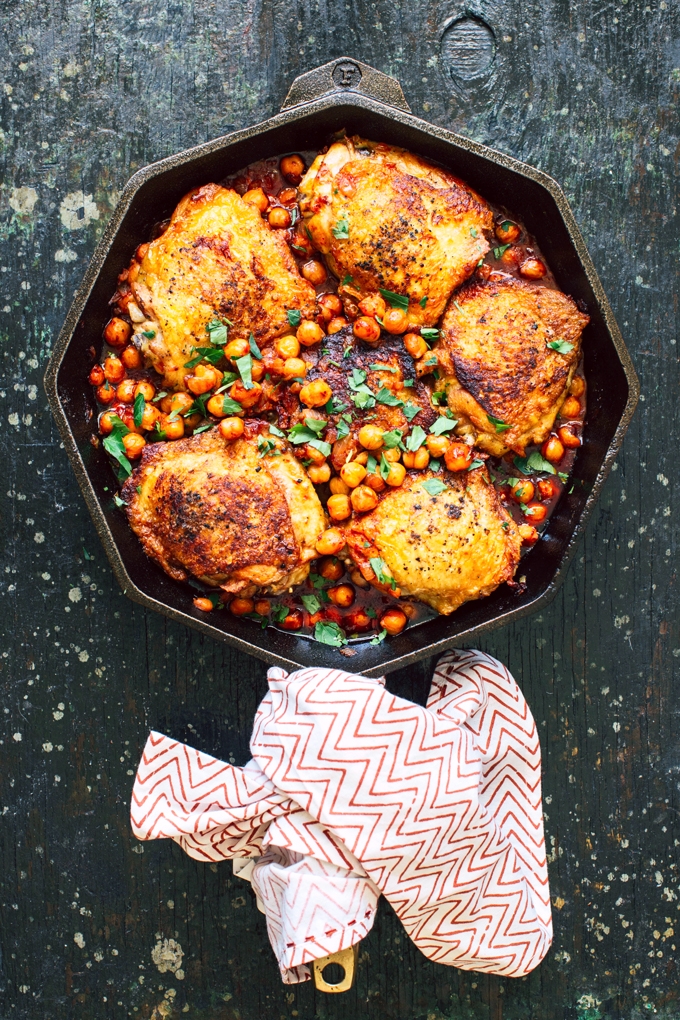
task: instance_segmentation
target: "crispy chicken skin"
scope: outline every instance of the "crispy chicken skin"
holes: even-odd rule
[[[527,444],[544,442],[551,429],[579,361],[581,352],[581,334],[589,320],[572,299],[558,290],[517,280],[492,276],[488,282],[472,282],[456,294],[449,304],[443,319],[436,351],[440,367],[440,385],[446,386],[448,405],[459,422],[457,432],[474,437],[477,446],[492,455],[501,456],[511,450],[523,455]],[[572,346],[566,354],[548,347],[548,342],[565,341]],[[512,427],[498,430],[488,416]]]
[[[312,318],[315,312],[315,290],[300,275],[283,233],[271,229],[254,206],[247,204],[236,192],[212,183],[190,191],[178,205],[165,232],[150,244],[135,279],[129,282],[135,299],[146,318],[146,332],[155,332],[155,337],[140,337],[146,359],[164,378],[165,386],[180,387],[188,370],[183,366],[191,358],[192,346],[207,346],[206,324],[217,317],[230,320],[229,339],[248,338],[251,332],[259,346],[289,330],[286,309],[300,309],[303,318]]]
[[[311,482],[286,443],[276,440],[280,454],[260,456],[256,438],[267,426],[249,421],[243,438],[226,443],[216,430],[170,443],[158,443],[145,447],[140,464],[123,487],[129,521],[147,553],[173,578],[181,581],[192,575],[205,583],[233,593],[252,594],[258,589],[276,594],[307,579],[310,560],[316,556],[315,541],[326,526],[324,512]]]
[[[490,247],[483,232],[492,228],[492,212],[483,200],[453,175],[400,148],[352,137],[337,142],[316,158],[300,185],[300,208],[315,245],[326,255],[330,266],[341,282],[340,293],[360,297],[383,288],[410,297],[409,320],[413,326],[434,324],[441,315],[452,291],[463,283]],[[334,235],[345,233],[339,225],[346,222],[348,237]],[[348,274],[352,282],[342,283]]]
[[[434,497],[422,485],[425,480],[442,477],[431,472],[409,474],[401,487],[388,492],[374,510],[360,518],[355,518],[346,530],[347,542],[352,557],[365,577],[378,588],[389,591],[390,587],[377,581],[369,560],[380,556],[397,584],[396,593],[417,598],[447,616],[465,602],[488,595],[502,583],[511,580],[519,562],[521,541],[516,524],[504,508],[485,468],[446,477],[447,489]]]

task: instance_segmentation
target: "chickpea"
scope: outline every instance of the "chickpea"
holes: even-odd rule
[[[223,394],[214,394],[207,402],[206,407],[209,413],[215,417],[220,418],[226,417],[226,412],[224,412],[223,407],[224,399]]]
[[[383,452],[384,459],[389,463],[397,463],[401,458],[401,451],[397,447],[393,448],[387,449]]]
[[[132,328],[130,324],[121,318],[113,317],[107,324],[104,330],[104,339],[111,347],[118,348],[123,348],[128,342],[132,332]]]
[[[176,440],[184,437],[185,427],[183,418],[179,416],[173,419],[166,415],[162,415],[159,421],[159,428],[165,432],[166,439],[171,440]]]
[[[266,368],[264,362],[256,359],[252,361],[251,370],[251,376],[254,381],[259,382],[264,376],[266,372]]]
[[[283,189],[279,192],[278,200],[281,204],[286,206],[294,204],[296,202],[298,193],[296,188],[291,187]]]
[[[314,484],[322,484],[329,481],[331,473],[331,469],[327,462],[321,464],[308,466],[307,472],[310,479]]]
[[[214,607],[212,602],[209,598],[205,597],[195,597],[193,600],[193,604],[195,608],[199,610],[204,612],[208,612],[212,611]]]
[[[351,571],[350,578],[355,585],[361,588],[365,588],[369,587],[369,582],[366,580],[358,569],[356,569]]]
[[[131,370],[140,368],[142,364],[142,357],[137,348],[131,345],[124,348],[120,356],[123,363],[127,370]]]
[[[427,448],[431,456],[435,458],[440,458],[444,456],[450,445],[450,440],[444,435],[440,436],[428,435],[426,441]]]
[[[138,382],[135,388],[135,397],[141,394],[144,396],[145,401],[150,401],[154,398],[156,391],[154,385],[147,381],[143,380]]]
[[[472,447],[462,443],[452,443],[447,449],[444,455],[447,468],[452,471],[459,471],[466,470],[470,465],[472,461]]]
[[[158,405],[161,411],[165,414],[169,414],[172,409],[172,395],[168,394],[160,400]]]
[[[551,479],[542,480],[544,479],[538,481],[538,490],[540,498],[544,500],[551,500],[558,493],[557,483]]]
[[[268,214],[268,221],[271,228],[276,229],[286,229],[291,226],[292,220],[290,212],[286,209],[282,207],[273,207]]]
[[[383,445],[383,433],[381,428],[375,425],[368,424],[361,427],[358,436],[358,440],[362,447],[367,450],[375,450],[380,449]]]
[[[255,601],[254,607],[254,611],[260,616],[268,616],[271,610],[271,602],[267,599],[259,599]]]
[[[141,426],[143,430],[150,431],[159,420],[160,418],[160,412],[153,404],[145,403],[142,415],[142,422]]]
[[[218,427],[221,435],[224,439],[229,441],[237,439],[244,434],[244,423],[242,419],[238,417],[227,417],[220,422]]]
[[[105,380],[105,376],[103,368],[99,365],[95,365],[91,370],[89,374],[89,382],[94,386],[101,386]]]
[[[552,463],[558,463],[564,455],[565,449],[563,444],[557,436],[551,435],[544,443],[541,448],[541,452],[544,458],[548,460]]]
[[[195,395],[202,395],[219,386],[222,383],[223,373],[212,365],[208,364],[200,364],[195,367],[192,374],[186,377],[186,384],[191,393]]]
[[[295,357],[289,357],[284,363],[282,376],[287,379],[298,378],[304,378],[308,369],[306,362],[302,359]]]
[[[523,479],[518,481],[511,488],[511,493],[513,500],[519,504],[527,504],[534,498],[535,488],[533,483],[528,479]]]
[[[180,415],[193,405],[193,399],[189,394],[182,392],[174,393],[170,398],[170,405],[169,409],[170,413],[176,413]],[[146,400],[151,398],[145,397]]]
[[[344,573],[344,565],[334,556],[329,556],[320,561],[318,569],[318,573],[327,580],[335,581],[340,579]]]
[[[408,621],[406,614],[402,610],[395,607],[387,610],[380,618],[380,627],[387,631],[391,635],[397,635],[404,629]]]
[[[108,356],[105,360],[103,368],[105,377],[110,383],[116,384],[122,381],[125,376],[125,368],[121,360],[115,356]]]
[[[135,398],[136,381],[132,379],[125,379],[116,387],[116,398],[123,403],[133,403]]]
[[[358,307],[363,316],[378,317],[383,318],[387,311],[387,305],[382,296],[378,293],[373,293],[365,297],[359,302]]]
[[[329,293],[324,293],[318,297],[317,302],[320,310],[320,314],[325,321],[329,321],[335,317],[342,315],[343,309],[342,302],[337,294]]]
[[[526,524],[519,524],[518,531],[520,536],[524,544],[530,546],[535,544],[539,538],[539,534],[534,526]]]
[[[305,171],[305,164],[303,159],[298,153],[282,157],[280,164],[280,172],[287,180],[296,185],[299,184]]]
[[[367,316],[361,316],[355,320],[353,327],[354,334],[360,339],[368,343],[376,343],[380,340],[381,332],[380,327],[376,320]]]
[[[307,347],[312,346],[322,340],[324,336],[324,332],[319,325],[311,320],[302,320],[296,332],[296,336],[301,345]]]
[[[575,397],[580,397],[585,391],[585,381],[582,376],[576,375],[572,380],[568,391]]]
[[[331,527],[322,532],[316,543],[316,551],[325,556],[330,556],[337,555],[343,548],[345,544],[345,538],[343,532],[337,528]]]
[[[325,405],[332,396],[332,391],[330,386],[324,380],[318,379],[303,386],[299,394],[301,402],[308,407],[319,407]]]
[[[521,276],[531,279],[542,279],[546,274],[547,270],[545,264],[540,260],[536,258],[529,258],[520,264],[519,272]]]
[[[360,314],[358,305],[351,298],[345,297],[343,299],[343,308],[345,316],[353,322]]]
[[[260,213],[264,213],[267,209],[269,204],[269,199],[261,187],[248,190],[243,196],[243,201],[257,208]]]
[[[402,457],[405,467],[411,469],[422,470],[428,467],[430,456],[428,451],[425,447],[421,447],[413,453],[408,451],[404,452]]]
[[[237,380],[232,386],[229,391],[229,395],[235,400],[245,409],[250,409],[256,406],[260,399],[262,391],[260,383],[254,382],[252,388],[247,389],[241,381]]]
[[[393,463],[390,465],[390,469],[385,479],[386,484],[392,487],[398,487],[402,485],[406,475],[406,469],[402,463]]]
[[[236,597],[229,603],[229,610],[234,615],[239,616],[254,612],[255,608],[255,604],[253,599],[246,597]]]
[[[301,610],[291,610],[279,625],[283,629],[291,631],[295,631],[301,629],[303,625],[303,614]]]
[[[228,342],[224,349],[225,356],[232,361],[248,354],[250,349],[248,340],[242,338],[240,339],[234,339]]]
[[[291,358],[298,358],[300,351],[300,343],[294,335],[289,334],[276,340],[275,345],[275,349],[278,355],[285,360]]]
[[[541,523],[546,517],[549,509],[543,504],[539,502],[528,503],[526,510],[524,512],[526,517],[527,517],[531,520],[533,524]]]
[[[351,613],[346,615],[343,621],[343,626],[346,631],[350,633],[361,631],[370,631],[373,626],[373,620],[363,608],[356,608]]]
[[[114,389],[107,380],[102,386],[98,387],[96,394],[97,398],[100,403],[106,404],[110,403],[115,399],[116,393],[115,389]]]
[[[327,326],[327,331],[329,335],[333,335],[348,325],[348,320],[341,316],[339,317],[335,317],[331,319]]]
[[[366,475],[365,484],[375,492],[378,493],[384,491],[386,488],[386,484],[379,473],[373,473]]]
[[[576,433],[572,427],[566,425],[558,428],[558,435],[560,440],[564,447],[571,449],[575,449],[581,446],[581,437]]]
[[[566,398],[560,410],[560,417],[566,419],[571,419],[579,417],[581,410],[581,404],[577,397],[571,395]]]
[[[321,451],[307,444],[301,448],[298,448],[304,459],[312,461],[316,465],[320,465],[326,462],[326,457]]]
[[[340,521],[344,520],[350,517],[351,513],[351,509],[349,497],[344,494],[338,493],[330,496],[327,502],[327,509],[330,516],[333,520]]]
[[[409,332],[404,337],[404,345],[407,351],[414,359],[418,359],[424,356],[429,350],[428,346],[424,338],[417,333]]]
[[[502,244],[509,243],[511,244],[518,240],[521,234],[521,229],[517,224],[509,220],[498,221],[495,227],[496,236]]]
[[[140,457],[145,446],[146,442],[142,436],[132,432],[123,436],[122,440],[127,457],[131,460],[135,460]]]
[[[369,454],[366,450],[362,450],[354,456],[353,460],[367,467]]]
[[[360,485],[353,490],[350,497],[353,509],[358,512],[367,512],[374,509],[378,503],[378,499],[374,489],[366,485]]]
[[[303,264],[301,268],[301,274],[308,282],[314,286],[318,286],[324,283],[327,277],[327,273],[323,264],[315,258]]]
[[[512,267],[516,267],[524,260],[524,250],[520,247],[512,246],[506,249],[501,256],[500,262]]]
[[[332,602],[336,605],[345,608],[351,606],[354,601],[355,595],[353,587],[348,584],[343,584],[327,589],[327,593]]]
[[[343,482],[352,490],[362,483],[367,473],[366,467],[356,461],[350,461],[341,467],[340,476]]]
[[[351,491],[349,486],[339,477],[336,476],[330,479],[330,489],[332,494],[339,494],[348,495]]]
[[[106,435],[112,432],[115,424],[114,419],[116,416],[114,412],[110,411],[106,411],[99,415],[98,426],[100,434]]]
[[[407,312],[399,308],[391,308],[387,310],[383,319],[383,328],[391,334],[401,334],[405,333],[408,327],[408,317]]]

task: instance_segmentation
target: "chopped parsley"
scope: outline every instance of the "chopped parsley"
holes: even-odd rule
[[[438,479],[428,479],[422,482],[422,487],[433,497],[442,493],[447,487],[445,483]]]
[[[373,363],[368,366],[373,371],[383,371],[392,373],[396,374],[399,370],[396,368],[388,365],[377,363]]]
[[[410,423],[415,417],[422,409],[421,407],[409,401],[402,407],[402,412]]]
[[[222,410],[225,415],[240,415],[243,411],[242,405],[229,396],[225,394],[223,398]]]
[[[207,422],[194,430],[194,436],[199,434],[215,427],[215,422]]]
[[[501,433],[514,427],[510,424],[508,424],[490,414],[487,413],[487,418],[490,423],[494,425],[497,433]]]
[[[433,327],[421,327],[420,331],[420,335],[428,342],[436,340],[439,336],[440,330]]]
[[[476,229],[477,228],[471,227],[469,231],[470,235],[474,238],[478,238],[478,233]]]
[[[387,635],[387,631],[383,628],[370,642],[371,645],[378,645],[382,643],[385,639]]]
[[[388,462],[383,452],[381,456],[379,471],[380,476],[385,482],[390,474],[391,467],[390,462]]]
[[[347,644],[347,639],[342,630],[337,623],[326,621],[318,621],[315,626],[314,636],[317,641],[333,647],[341,647]]]
[[[213,364],[217,364],[224,356],[222,350],[211,347],[198,347],[192,346],[192,351],[195,356],[191,358],[188,362],[184,363],[184,367],[189,368],[193,368],[203,361]]]
[[[269,433],[279,438],[285,438],[285,433],[276,426],[270,423],[269,428]]]
[[[119,481],[125,480],[132,472],[132,467],[126,455],[125,447],[122,440],[130,431],[126,425],[119,418],[114,420],[114,426],[112,432],[104,438],[103,443],[104,448],[113,458],[119,466],[117,472]]]
[[[309,595],[302,595],[301,600],[305,609],[312,614],[318,612],[321,608],[321,604],[315,594],[311,594]]]
[[[422,446],[426,439],[426,434],[420,426],[415,426],[412,430],[406,441],[406,447],[408,451],[414,453]]]
[[[408,296],[401,295],[386,289],[379,288],[380,294],[391,307],[400,309],[404,311],[408,311],[409,301]]]
[[[376,458],[371,454],[369,454],[367,460],[366,466],[368,474],[377,474],[378,464]]]
[[[145,405],[145,399],[144,394],[140,392],[135,399],[133,407],[133,417],[134,425],[138,428],[142,428],[142,422]]]
[[[116,506],[120,507],[124,507],[128,505],[116,492],[113,497],[114,502]]]
[[[419,302],[420,307],[424,309],[425,309],[426,305],[427,305],[428,297],[426,296],[422,298],[421,298]]]
[[[446,398],[446,390],[440,390],[432,393],[432,403],[436,406],[441,406],[442,401]]]
[[[474,458],[471,463],[467,469],[469,471],[475,470],[479,468],[484,466],[484,461],[478,458]]]
[[[349,239],[349,224],[346,218],[342,217],[336,223],[332,230],[333,238],[340,239]]]
[[[526,474],[530,474],[533,472],[542,472],[552,474],[556,474],[556,469],[552,464],[541,455],[539,451],[534,451],[527,458],[514,457],[514,464],[521,473]]]
[[[252,333],[250,333],[249,340],[249,346],[252,356],[258,360],[262,361],[262,355],[260,350],[256,342]]]
[[[217,319],[208,322],[205,327],[208,334],[211,345],[218,347],[222,347],[226,345],[228,337],[227,326],[224,322]],[[232,325],[228,319],[227,324]]]
[[[569,354],[574,349],[574,345],[567,341],[562,340],[547,341],[547,347],[561,354]]]
[[[381,557],[372,557],[369,561],[371,567],[374,572],[379,583],[390,585],[391,589],[396,589],[396,582],[389,571],[387,565]]]
[[[394,430],[383,432],[382,437],[384,445],[387,449],[398,448],[403,448],[402,440],[403,434],[401,429],[395,429]]]
[[[296,309],[288,309],[286,312],[288,322],[291,327],[296,328],[299,326],[301,319],[301,312]]]
[[[505,251],[509,249],[511,246],[509,243],[504,245],[500,246],[494,248],[493,251],[495,259],[500,260]]]
[[[241,378],[244,388],[247,390],[254,389],[254,384],[252,378],[252,357],[250,353],[239,358],[235,359],[235,364]]]
[[[152,339],[156,336],[156,332],[153,330],[145,330],[147,331],[142,331],[142,335],[146,338],[148,339]]]
[[[353,282],[353,277],[348,272],[343,278],[341,282],[341,286],[345,287]]]
[[[272,619],[279,624],[285,620],[289,614],[289,608],[284,605],[280,604],[274,606],[271,611]]]
[[[394,393],[385,387],[382,387],[375,396],[375,399],[380,403],[386,406],[399,407],[404,407],[404,402],[397,397]]]
[[[453,430],[457,424],[457,419],[450,419],[444,415],[438,417],[429,429],[430,434],[437,436],[442,435],[449,431]]]
[[[337,431],[337,438],[340,439],[344,438],[348,436],[350,432],[349,424],[341,418],[336,427]]]

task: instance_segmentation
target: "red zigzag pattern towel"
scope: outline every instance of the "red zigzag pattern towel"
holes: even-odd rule
[[[522,693],[504,665],[484,653],[469,651],[447,653],[438,663],[425,709],[388,693],[383,682],[332,669],[268,670],[270,691],[257,712],[251,743],[252,760],[242,770],[152,732],[138,770],[131,805],[132,828],[139,839],[171,837],[197,859],[257,858],[248,869],[285,982],[307,980],[309,961],[352,945],[370,931],[380,893],[389,900],[415,944],[432,960],[466,969],[517,977],[527,974],[541,961],[551,944],[552,930],[541,804],[540,747],[534,723]]]

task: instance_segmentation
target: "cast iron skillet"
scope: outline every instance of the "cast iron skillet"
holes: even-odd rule
[[[470,644],[477,635],[539,609],[554,596],[616,454],[637,403],[639,387],[632,363],[593,265],[563,192],[550,177],[505,155],[412,116],[398,82],[360,62],[343,57],[296,78],[279,114],[262,123],[196,147],[144,168],[131,178],[96,250],[56,344],[45,375],[46,392],[92,518],[124,593],[137,602],[270,662],[287,667],[334,665],[371,676],[379,675],[455,645]],[[206,616],[193,608],[188,588],[171,579],[145,556],[122,511],[114,505],[115,480],[105,451],[91,446],[92,416],[96,411],[88,378],[92,345],[99,353],[103,323],[109,318],[108,301],[115,289],[117,275],[154,224],[168,216],[189,188],[221,179],[258,159],[316,147],[331,134],[343,128],[368,138],[403,146],[446,167],[491,201],[515,212],[535,237],[560,286],[568,294],[585,302],[592,320],[583,337],[588,398],[582,445],[573,467],[573,488],[562,496],[539,543],[522,559],[518,574],[526,577],[520,593],[503,585],[489,597],[466,604],[449,617],[437,617],[374,646],[367,641],[352,644],[353,657],[344,657],[334,648],[218,611]]]

